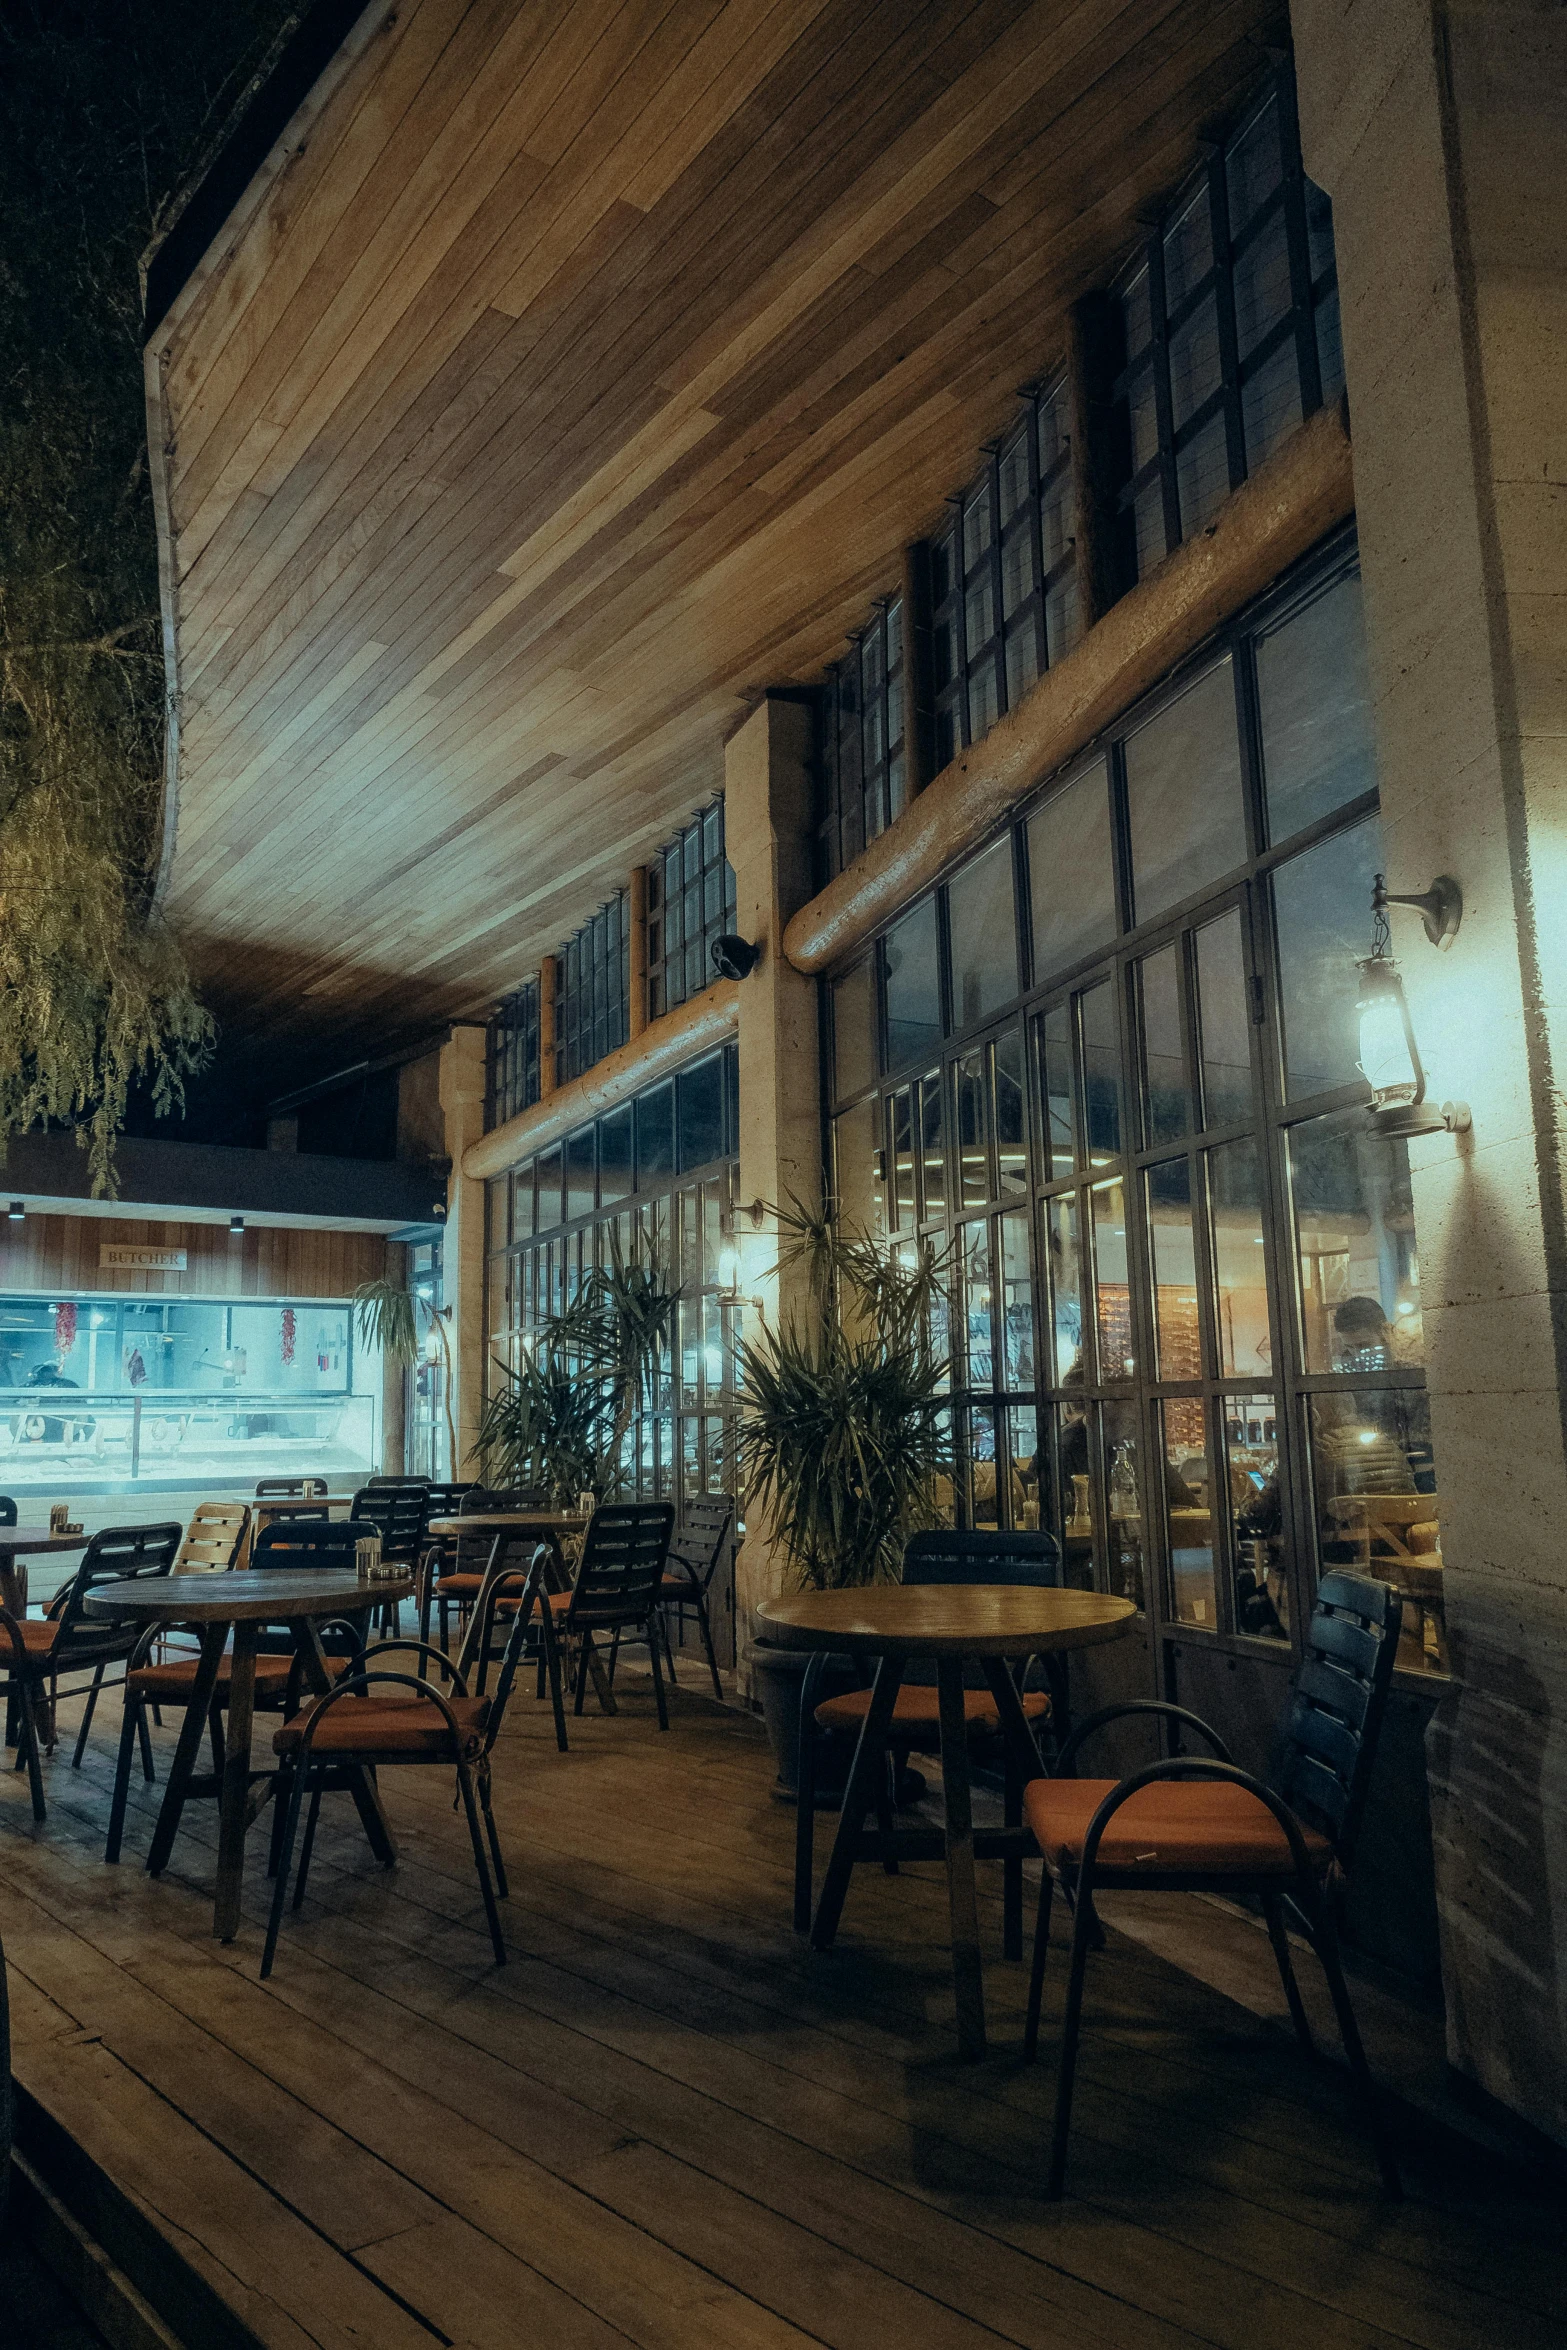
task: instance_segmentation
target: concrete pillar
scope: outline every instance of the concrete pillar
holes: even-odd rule
[[[740,935],[761,947],[760,961],[739,987],[740,1208],[736,1223],[749,1327],[804,1315],[807,1305],[804,1280],[777,1265],[776,1227],[770,1214],[757,1229],[746,1212],[752,1202],[772,1209],[794,1198],[815,1208],[822,1198],[822,1160],[817,983],[794,970],[782,953],[782,930],[813,890],[812,709],[804,700],[770,695],[727,744],[725,772],[725,830],[727,853],[736,875],[736,927]],[[743,1641],[749,1608],[783,1586],[784,1561],[755,1512],[736,1566],[737,1629]]]
[[[459,1456],[450,1470],[455,1479],[478,1474],[472,1455],[483,1407],[487,1336],[485,1328],[486,1185],[461,1174],[464,1152],[483,1134],[486,1072],[485,1029],[475,1024],[455,1027],[440,1053],[439,1094],[445,1129],[445,1149],[451,1161],[443,1252],[445,1302],[452,1308],[448,1331],[453,1370],[453,1410]]]
[[[1470,1101],[1473,1134],[1420,1140],[1412,1154],[1454,1685],[1432,1724],[1429,1753],[1450,2060],[1489,2093],[1567,2143],[1567,1205],[1563,1182],[1567,1052],[1567,96],[1567,12],[1494,0],[1293,0],[1305,166],[1333,200],[1377,744],[1391,887],[1422,889],[1438,871],[1456,875],[1466,895],[1463,928],[1449,955],[1428,949],[1413,918],[1395,916],[1395,942],[1435,1097]]]

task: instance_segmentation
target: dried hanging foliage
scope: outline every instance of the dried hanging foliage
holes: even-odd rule
[[[46,1123],[72,1126],[89,1156],[94,1193],[114,1192],[114,1149],[135,1089],[159,1116],[180,1108],[185,1082],[210,1056],[214,1028],[195,998],[178,944],[150,913],[160,831],[165,687],[158,612],[156,543],[146,465],[138,257],[166,214],[169,191],[190,171],[286,13],[274,0],[213,10],[198,0],[13,0],[0,14],[0,1159],[9,1136]]]

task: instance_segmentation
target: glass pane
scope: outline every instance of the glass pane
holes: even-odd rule
[[[936,901],[929,898],[890,930],[883,941],[889,1067],[896,1069],[930,1054],[941,1043],[941,1025]]]
[[[1125,347],[1129,358],[1135,358],[1151,340],[1152,330],[1148,272],[1146,264],[1137,269],[1122,291],[1120,296]]]
[[[1277,98],[1271,95],[1257,117],[1237,135],[1226,154],[1226,177],[1231,233],[1237,236],[1279,184],[1281,176]]]
[[[969,1028],[1018,994],[1017,942],[1011,840],[1007,835],[956,875],[947,887],[954,1018],[957,1029]]]
[[[1261,1173],[1256,1143],[1248,1136],[1206,1153],[1221,1376],[1230,1377],[1266,1374],[1272,1361],[1266,1286],[1266,1260],[1260,1191]]]
[[[1000,712],[1000,704],[994,653],[987,649],[971,669],[968,682],[968,705],[970,740],[974,742],[981,740],[994,724]]]
[[[1168,1399],[1159,1406],[1164,1464],[1166,1525],[1170,1566],[1170,1612],[1179,1623],[1215,1628],[1217,1616],[1212,1520],[1209,1504],[1202,1401],[1197,1398]]]
[[[635,1102],[638,1188],[646,1188],[649,1183],[674,1172],[674,1107],[673,1084],[667,1082],[638,1096]]]
[[[605,1204],[626,1196],[632,1188],[632,1106],[628,1103],[599,1120],[600,1197]]]
[[[1162,1380],[1195,1380],[1203,1375],[1189,1160],[1183,1158],[1149,1169],[1146,1180],[1156,1330],[1157,1376]]]
[[[1165,233],[1163,255],[1166,315],[1175,313],[1212,267],[1211,208],[1206,178],[1196,186]]]
[[[679,1165],[682,1172],[704,1166],[724,1156],[723,1135],[722,1060],[717,1053],[680,1075],[677,1087]]]
[[[1269,836],[1276,843],[1373,787],[1375,781],[1360,577],[1358,573],[1340,581],[1257,643],[1257,670]]]
[[[1302,419],[1299,366],[1294,338],[1291,333],[1269,357],[1246,377],[1242,390],[1243,436],[1248,470],[1254,471]]]
[[[1360,1076],[1356,962],[1369,951],[1373,881],[1383,864],[1378,820],[1371,818],[1281,866],[1272,877],[1279,953],[1286,1092],[1295,1099],[1355,1081]]]
[[[1003,1382],[1010,1388],[1032,1388],[1035,1382],[1033,1300],[1027,1217],[1019,1211],[1001,1218],[1003,1339]]]
[[[1018,1528],[1038,1529],[1043,1523],[1038,1444],[1038,1416],[1033,1407],[1013,1405],[1007,1410],[1005,1425],[1009,1476],[1011,1523]]]
[[[916,1217],[913,1129],[913,1089],[902,1088],[894,1095],[891,1107],[892,1122],[894,1223],[899,1230],[912,1230]]]
[[[1278,207],[1234,259],[1233,276],[1238,352],[1244,360],[1263,338],[1293,307],[1284,209]],[[1293,365],[1293,341],[1287,343]]]
[[[1045,1249],[1049,1272],[1054,1384],[1065,1388],[1084,1384],[1082,1293],[1076,1192],[1059,1196],[1047,1202],[1044,1213]]]
[[[1359,1131],[1334,1131],[1329,1120],[1294,1128],[1288,1142],[1300,1290],[1304,1368],[1309,1372],[1364,1374],[1423,1367],[1423,1339],[1418,1260],[1406,1141]]]
[[[1228,1500],[1235,1581],[1234,1612],[1236,1629],[1253,1637],[1288,1639],[1289,1605],[1279,1488],[1276,1408],[1272,1395],[1265,1393],[1223,1399]]]
[[[1053,1179],[1069,1174],[1075,1165],[1074,1120],[1075,1087],[1071,1046],[1070,1007],[1064,1003],[1053,1008],[1034,1025],[1041,1098],[1044,1110],[1047,1173]]]
[[[1059,1459],[1058,1483],[1060,1520],[1059,1529],[1064,1551],[1064,1577],[1069,1586],[1088,1589],[1096,1587],[1095,1562],[1098,1505],[1091,1454],[1090,1404],[1074,1399],[1063,1403],[1057,1410]]]
[[[595,1129],[589,1126],[570,1134],[565,1145],[565,1218],[569,1221],[592,1213],[595,1204]]]
[[[984,1219],[963,1226],[960,1236],[964,1288],[966,1383],[972,1387],[988,1387],[994,1384],[993,1333],[993,1303],[989,1223]]]
[[[1047,657],[1051,664],[1059,662],[1078,641],[1082,633],[1082,617],[1075,563],[1059,573],[1046,594]]]
[[[1028,1180],[1023,1073],[1023,1039],[1020,1027],[1005,1031],[994,1045],[994,1072],[997,1151],[1000,1194],[1003,1198],[1027,1194]]]
[[[981,1050],[965,1056],[957,1065],[957,1133],[959,1157],[961,1203],[964,1207],[982,1204],[991,1197],[986,1110],[985,1055]]]
[[[1189,1095],[1181,1033],[1180,948],[1174,943],[1141,962],[1139,973],[1145,1102],[1145,1140],[1150,1146],[1180,1138],[1189,1130]]]
[[[1115,893],[1106,768],[1103,761],[1042,805],[1028,822],[1028,851],[1036,981],[1066,968],[1113,937],[1116,930]]]
[[[534,1169],[532,1163],[515,1174],[513,1185],[512,1210],[512,1236],[517,1239],[529,1238],[535,1230],[534,1211]]]
[[[833,1119],[834,1183],[838,1220],[851,1231],[882,1238],[886,1231],[885,1184],[882,1168],[884,1148],[881,1130],[881,1102],[872,1099]]]
[[[1101,1167],[1120,1154],[1119,1055],[1113,986],[1106,980],[1079,998],[1082,1028],[1085,1135],[1090,1165]]]
[[[920,1085],[921,1148],[924,1215],[928,1217],[939,1215],[944,1211],[947,1193],[944,1142],[943,1090],[940,1072],[932,1072]]]
[[[562,1151],[559,1145],[541,1155],[537,1161],[538,1185],[538,1228],[542,1231],[558,1225],[561,1219],[562,1175]]]
[[[1141,579],[1161,561],[1169,550],[1168,535],[1162,482],[1157,475],[1137,494],[1133,508],[1133,527],[1136,550],[1136,573]]]
[[[1099,1380],[1109,1383],[1134,1376],[1135,1362],[1128,1279],[1125,1204],[1122,1183],[1118,1179],[1094,1185],[1090,1194],[1092,1222]]]
[[[1129,1599],[1140,1610],[1145,1606],[1143,1513],[1141,1505],[1137,1406],[1128,1402],[1107,1402],[1101,1406],[1107,1503],[1109,1588],[1113,1594]]]
[[[1031,614],[1008,630],[1005,648],[1008,707],[1013,710],[1039,676],[1038,633],[1034,618]]]
[[[1438,1494],[1430,1439],[1429,1402],[1423,1390],[1318,1394],[1308,1404],[1320,1560],[1323,1567],[1344,1566],[1396,1584],[1405,1600],[1397,1663],[1404,1668],[1442,1674],[1450,1670],[1445,1628]]]
[[[1230,490],[1228,439],[1222,412],[1211,418],[1176,454],[1176,473],[1182,537],[1190,539],[1211,519]]]
[[[1227,657],[1128,739],[1125,748],[1136,920],[1141,923],[1185,899],[1239,865],[1246,855],[1241,773],[1231,659]]]
[[[1215,297],[1211,292],[1179,327],[1172,329],[1169,339],[1169,362],[1173,425],[1177,432],[1218,387],[1221,375]]]
[[[970,1491],[970,1522],[974,1527],[993,1529],[998,1525],[997,1485],[997,1415],[994,1407],[976,1407],[967,1414]]]
[[[1318,301],[1315,311],[1315,325],[1322,396],[1325,404],[1331,404],[1341,397],[1345,383],[1341,331],[1339,294],[1335,286]]]
[[[1252,1111],[1249,992],[1239,909],[1197,931],[1196,942],[1204,1124],[1214,1126],[1249,1117]]]

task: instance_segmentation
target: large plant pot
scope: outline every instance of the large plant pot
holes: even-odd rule
[[[752,1674],[776,1768],[773,1792],[777,1800],[795,1803],[798,1791],[799,1724],[801,1689],[813,1652],[753,1637],[741,1660]],[[836,1808],[841,1802],[854,1747],[851,1739],[834,1737],[825,1743],[818,1763],[817,1806]],[[821,1699],[859,1687],[864,1677],[850,1657],[833,1655],[827,1658],[818,1687]]]

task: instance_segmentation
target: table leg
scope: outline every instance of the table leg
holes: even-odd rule
[[[27,1590],[25,1574],[17,1575],[15,1552],[0,1548],[0,1605],[19,1619],[25,1615],[27,1603]]]
[[[456,1662],[458,1672],[462,1675],[464,1686],[468,1686],[474,1657],[484,1630],[488,1597],[503,1551],[505,1535],[496,1533],[479,1592],[476,1598]]]
[[[372,1773],[363,1766],[354,1765],[347,1772],[347,1784],[373,1854],[384,1866],[395,1866],[398,1851]],[[288,1627],[304,1666],[304,1676],[316,1695],[326,1695],[334,1685],[316,1627],[309,1619],[292,1620]]]
[[[960,2054],[970,2061],[986,2052],[982,1968],[977,1905],[968,1739],[964,1702],[963,1661],[945,1657],[938,1659],[938,1705],[945,1815],[946,1859],[953,1972]]]
[[[230,1627],[219,1621],[203,1626],[197,1669],[146,1864],[149,1875],[158,1876],[167,1864],[198,1755],[203,1741]]]
[[[1024,1711],[1015,1685],[1003,1660],[992,1658],[982,1660],[982,1670],[997,1705],[1003,1738],[1009,1754],[1024,1783],[1049,1775]]]
[[[886,1656],[878,1666],[871,1703],[857,1744],[811,1934],[812,1947],[821,1950],[830,1947],[838,1926],[857,1847],[874,1794],[876,1774],[885,1769],[885,1742],[903,1672],[902,1659]]]
[[[251,1775],[253,1714],[258,1625],[247,1621],[235,1625],[221,1790],[214,1934],[222,1943],[232,1942],[239,1928]]]

